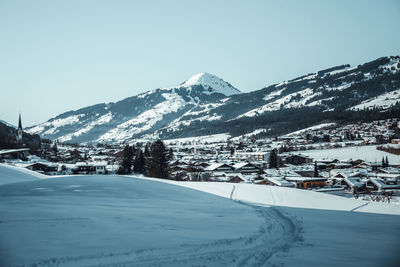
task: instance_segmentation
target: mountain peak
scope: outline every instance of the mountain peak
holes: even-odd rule
[[[189,78],[187,81],[180,85],[181,86],[186,87],[190,87],[196,85],[202,85],[204,88],[209,89],[213,89],[214,92],[223,94],[227,96],[230,96],[236,94],[240,94],[241,92],[230,84],[222,79],[212,74],[205,72],[201,72]]]

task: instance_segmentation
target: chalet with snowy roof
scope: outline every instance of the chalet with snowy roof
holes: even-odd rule
[[[344,177],[339,183],[341,187],[343,187],[346,192],[351,193],[353,194],[362,192],[366,190],[366,180],[364,180],[358,177]]]
[[[311,163],[313,161],[310,157],[302,155],[298,154],[300,155],[290,155],[286,156],[285,160],[284,162],[288,164],[297,165],[305,164],[307,163]]]
[[[387,182],[384,180],[380,178],[370,177],[366,183],[366,188],[372,191],[381,192],[395,190],[399,190],[400,188],[400,184],[395,183],[391,182]]]
[[[254,161],[267,161],[269,157],[270,152],[263,151],[257,152],[252,152],[236,151],[235,153],[235,157],[239,160]]]
[[[227,173],[235,171],[234,170],[234,168],[232,166],[225,163],[214,163],[204,169],[204,171],[211,172],[227,172]]]
[[[4,149],[0,150],[0,160],[3,159],[18,159],[16,158],[22,159],[26,158],[29,154],[29,148],[20,148],[18,149]]]
[[[226,174],[226,182],[235,183],[241,183],[249,181],[241,174],[239,173],[229,173],[231,174]]]
[[[385,167],[387,168],[382,168],[377,172],[381,173],[392,174],[396,174],[400,175],[400,170],[399,168],[389,167]]]
[[[74,163],[78,162],[84,159],[85,153],[79,150],[75,149],[72,150],[67,152],[64,152],[63,155],[64,161]]]
[[[374,163],[370,163],[370,165],[372,169],[372,171],[378,171],[378,169],[382,167],[382,164],[378,162],[372,162]]]
[[[389,173],[375,172],[374,175],[375,177],[383,179],[386,182],[400,182],[400,175],[399,173],[395,174],[393,173]]]
[[[323,162],[317,162],[317,166],[318,170],[326,170],[328,165],[329,164],[327,164]]]
[[[342,142],[343,138],[342,136],[330,136],[330,142]]]
[[[328,166],[327,167],[331,169],[342,169],[351,168],[352,166],[353,165],[349,163],[339,162],[333,162],[335,163],[328,164]]]
[[[297,188],[304,189],[320,187],[324,187],[326,184],[327,178],[319,177],[312,178],[310,177],[284,177],[284,179],[290,182],[295,183],[296,187]]]
[[[58,164],[51,163],[47,162],[39,162],[26,166],[26,168],[43,174],[48,175],[55,175],[59,174],[58,171],[59,167]]]
[[[204,166],[208,166],[208,164],[200,163],[189,163],[177,161],[170,165],[170,170],[171,176],[178,180],[202,180],[204,171]]]
[[[233,165],[235,172],[243,174],[257,174],[261,172],[262,170],[261,168],[255,165],[248,162],[240,162]]]
[[[290,182],[280,177],[267,177],[266,180],[267,183],[266,184],[275,186],[286,187],[295,187],[295,183]]]
[[[76,174],[106,174],[107,172],[106,168],[107,164],[106,162],[98,162],[94,163],[90,162],[78,162],[80,163],[76,163],[74,170],[73,168],[73,173]]]
[[[300,175],[300,176],[307,177],[313,177],[314,173],[314,166],[306,166],[302,168],[298,168],[294,169],[294,172]]]
[[[362,169],[352,168],[350,169],[334,169],[330,170],[329,175],[329,184],[335,185],[336,184],[340,184],[341,181],[345,178],[367,178],[368,176],[368,172]]]

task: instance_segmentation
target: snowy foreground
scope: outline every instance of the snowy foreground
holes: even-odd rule
[[[0,164],[0,238],[0,266],[169,266],[258,266],[262,265],[307,266],[397,266],[400,259],[400,205],[367,202],[301,190],[246,184],[173,182],[154,179],[139,179],[127,176],[68,176],[49,178],[13,167]]]

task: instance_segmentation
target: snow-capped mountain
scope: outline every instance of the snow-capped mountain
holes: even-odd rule
[[[28,132],[38,134],[44,137],[52,139],[56,139],[62,142],[120,142],[144,135],[153,133],[160,128],[164,127],[189,110],[197,106],[212,103],[214,105],[229,96],[242,93],[239,90],[215,75],[203,72],[192,77],[180,85],[172,88],[165,88],[157,89],[131,97],[115,103],[100,104],[73,111],[66,112],[46,122],[27,129]]]
[[[164,138],[184,137],[191,133],[203,135],[228,132],[234,136],[253,132],[258,129],[264,129],[267,134],[272,135],[293,131],[326,121],[334,121],[370,119],[378,113],[382,116],[391,116],[396,113],[390,109],[396,106],[399,110],[400,90],[400,56],[385,57],[357,66],[343,65],[312,73],[287,81],[269,86],[257,91],[233,96],[221,103],[202,105],[188,111],[174,121],[167,127],[163,128],[158,131]],[[378,109],[385,112],[374,112],[373,109]]]
[[[157,89],[113,103],[96,105],[65,113],[27,130],[47,138],[71,142],[121,142],[145,136],[150,137],[172,138],[204,135],[230,132],[233,136],[249,133],[257,129],[265,129],[269,135],[293,131],[326,121],[369,118],[377,113],[369,113],[368,109],[381,109],[380,116],[390,116],[395,113],[392,107],[399,108],[400,91],[400,56],[384,57],[358,66],[342,65],[306,75],[266,87],[260,90],[248,93],[242,93],[230,84],[214,75],[207,73],[201,73],[193,76],[185,82],[176,87]]]
[[[242,93],[240,91],[227,82],[216,76],[208,73],[203,72],[193,76],[180,86],[190,88],[193,86],[201,85],[204,89],[206,89],[205,93],[211,94],[212,93],[220,93],[229,96]]]

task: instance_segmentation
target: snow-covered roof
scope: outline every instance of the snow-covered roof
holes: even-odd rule
[[[298,182],[297,181],[303,182],[320,181],[326,181],[327,179],[328,178],[320,177],[286,177],[284,178],[288,181]]]
[[[267,180],[273,184],[278,186],[289,187],[294,187],[294,184],[280,177],[268,177]]]
[[[0,150],[0,155],[3,154],[7,154],[21,152],[28,151],[31,149],[27,148],[22,148],[18,149],[6,149]]]
[[[399,168],[387,167],[386,168],[382,168],[381,171],[390,174],[388,173],[393,174],[400,174],[400,170]]]
[[[76,166],[107,166],[107,162],[106,161],[102,161],[100,162],[78,162],[77,161]]]
[[[256,166],[248,162],[240,162],[238,163],[237,163],[234,165],[233,166],[234,169],[239,169],[247,165],[253,166],[256,167]]]
[[[382,189],[400,189],[400,185],[396,184],[397,185],[389,185],[385,184],[385,183],[382,179],[378,178],[376,178],[370,177],[369,180],[370,181],[379,188]]]
[[[31,163],[25,166],[27,167],[37,164],[46,165],[44,166],[51,167],[56,167],[60,166],[56,163],[41,161],[43,162],[37,162]]]
[[[367,182],[363,180],[358,178],[352,177],[347,177],[342,180],[345,181],[349,186],[353,187],[358,188],[362,186]]]
[[[203,170],[207,171],[211,171],[215,170],[220,167],[225,165],[229,167],[233,167],[225,163],[214,163],[212,164]]]

